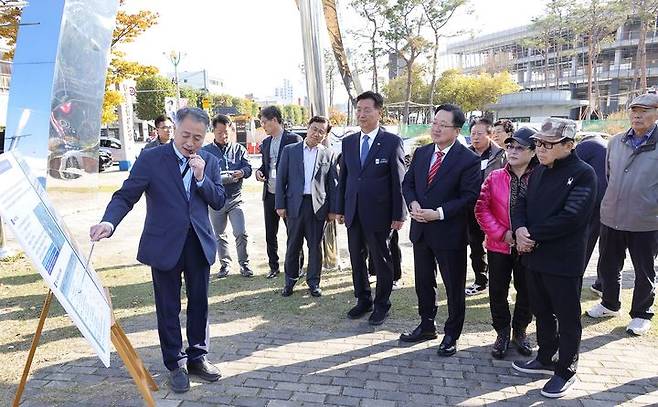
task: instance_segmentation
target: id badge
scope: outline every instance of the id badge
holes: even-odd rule
[[[270,171],[270,178],[275,179],[276,177],[276,168],[272,168]]]
[[[488,164],[488,160],[481,160],[481,170],[485,170],[486,169]]]

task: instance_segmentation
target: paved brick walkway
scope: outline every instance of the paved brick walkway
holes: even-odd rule
[[[166,386],[166,373],[162,365],[154,315],[127,318],[123,327],[162,389],[155,394],[159,405],[168,407],[217,406],[350,406],[371,407],[506,404],[524,406],[540,404],[589,406],[638,405],[658,404],[658,341],[655,337],[629,338],[621,328],[603,334],[590,325],[584,332],[578,377],[580,381],[569,396],[559,401],[548,401],[538,393],[547,378],[518,375],[511,367],[511,361],[519,356],[512,350],[505,361],[494,360],[488,353],[496,335],[490,326],[467,324],[456,356],[445,359],[435,354],[438,341],[409,346],[398,343],[399,332],[414,325],[418,321],[410,321],[404,326],[396,325],[395,316],[378,330],[371,329],[365,321],[338,320],[324,330],[309,330],[300,319],[293,327],[284,327],[258,317],[239,316],[238,320],[216,316],[212,317],[210,361],[219,366],[224,376],[218,383],[193,382],[191,391],[182,395],[171,393]],[[28,383],[23,406],[140,406],[143,402],[117,355],[112,354],[112,368],[106,369],[91,353],[88,345],[79,335],[60,341],[65,349],[56,360],[41,360],[38,351],[36,367]],[[94,262],[103,265],[134,263],[135,238],[141,230],[144,208],[141,202],[126,219],[111,244],[96,252]],[[82,213],[74,231],[84,244],[88,225],[98,218],[100,207],[89,213]],[[259,190],[253,189],[247,203],[249,211],[260,215]],[[252,218],[253,241],[262,242],[261,216]],[[596,254],[587,273],[586,284],[592,284]],[[405,259],[412,259],[406,237],[402,241]],[[625,272],[624,287],[632,286],[632,273]],[[264,253],[254,250],[255,262],[264,261]],[[9,366],[18,371],[22,366]]]
[[[546,379],[519,375],[509,364],[518,355],[511,350],[507,361],[493,360],[488,353],[495,334],[486,326],[481,327],[484,333],[466,333],[460,342],[460,351],[452,358],[441,358],[434,353],[439,341],[408,346],[398,343],[398,327],[387,327],[380,331],[372,331],[364,321],[341,325],[341,331],[313,332],[298,328],[261,330],[258,325],[234,322],[212,326],[213,348],[210,359],[222,369],[223,378],[215,383],[193,382],[191,391],[182,395],[171,392],[166,388],[166,373],[162,366],[155,331],[143,331],[129,335],[161,388],[155,395],[160,406],[198,407],[203,406],[349,406],[372,407],[505,404],[524,406],[546,402],[550,405],[584,406],[639,405],[658,404],[658,351],[654,341],[627,337],[624,333],[595,336],[584,335],[577,384],[569,396],[559,401],[548,401],[538,393]],[[36,371],[28,383],[24,406],[61,405],[122,406],[143,405],[139,395],[118,358],[112,355],[112,368],[106,370],[96,358],[83,357]]]

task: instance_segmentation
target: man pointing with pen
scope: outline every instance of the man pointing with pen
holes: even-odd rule
[[[208,289],[210,265],[214,263],[217,247],[208,216],[208,206],[219,211],[224,205],[225,199],[218,160],[208,152],[200,150],[209,124],[209,117],[203,110],[196,108],[182,108],[176,114],[177,124],[173,142],[144,151],[137,159],[129,176],[110,201],[100,223],[90,228],[92,242],[109,237],[144,192],[146,194],[147,210],[144,228],[139,245],[137,259],[144,264],[151,266],[159,337],[165,366],[170,371],[169,386],[173,392],[186,392],[190,388],[188,374],[193,374],[207,381],[217,381],[220,376],[218,369],[206,360],[209,345],[208,314]],[[183,349],[179,315],[181,308],[180,293],[182,284],[181,273],[184,277],[188,301],[187,310],[187,349]]]

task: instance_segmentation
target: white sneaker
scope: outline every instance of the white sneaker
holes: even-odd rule
[[[589,317],[596,318],[613,317],[619,315],[619,311],[613,311],[607,308],[600,303],[598,303],[586,312]]]
[[[392,290],[398,290],[402,289],[404,284],[402,280],[395,280],[393,281]]]
[[[633,335],[639,336],[644,334],[648,332],[651,326],[651,321],[646,319],[638,318],[633,318],[627,327],[626,332]]]
[[[477,295],[483,293],[487,290],[487,286],[482,286],[478,284],[474,283],[465,288],[465,295],[468,296],[472,296]]]

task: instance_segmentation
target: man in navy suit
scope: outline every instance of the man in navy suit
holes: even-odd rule
[[[337,177],[336,163],[332,151],[321,144],[331,128],[328,118],[315,116],[309,120],[308,132],[305,141],[284,147],[280,162],[276,185],[276,209],[279,216],[287,220],[287,248],[284,265],[285,273],[285,284],[282,294],[285,298],[292,295],[294,286],[299,278],[300,270],[300,255],[304,238],[307,242],[309,257],[306,279],[310,294],[314,297],[321,297],[320,280],[322,265],[322,241],[325,222],[335,218],[335,200]]]
[[[405,219],[406,212],[401,191],[401,182],[404,175],[404,153],[402,141],[398,136],[387,132],[378,126],[384,99],[380,94],[371,91],[367,91],[358,96],[356,113],[361,131],[345,137],[342,142],[339,182],[336,205],[339,222],[346,224],[355,296],[358,302],[348,313],[348,318],[357,319],[373,309],[373,303],[365,257],[372,256],[377,279],[374,309],[369,318],[370,325],[380,325],[386,320],[391,304],[389,299],[393,283],[393,271],[390,247],[391,230],[400,230]]]
[[[263,140],[261,145],[262,165],[256,172],[256,179],[264,183],[262,195],[264,210],[267,252],[270,271],[266,278],[274,278],[280,273],[277,235],[279,227],[279,217],[276,211],[275,205],[276,179],[280,159],[284,146],[302,141],[300,136],[284,130],[281,110],[275,106],[269,106],[262,109],[259,115],[262,127],[269,136]],[[303,259],[301,255],[299,260],[303,265]]]
[[[137,257],[141,263],[151,266],[159,337],[165,366],[170,371],[169,386],[175,392],[185,392],[190,388],[188,372],[208,381],[217,381],[220,376],[218,369],[206,360],[209,345],[208,312],[208,290],[210,265],[214,264],[217,248],[208,215],[208,206],[220,211],[225,202],[225,194],[222,186],[219,163],[212,154],[200,150],[209,124],[208,114],[197,108],[182,108],[176,114],[176,128],[173,142],[143,151],[136,161],[127,179],[119,190],[115,192],[105,211],[101,223],[91,227],[90,234],[92,241],[110,237],[123,219],[142,195],[146,194],[147,212]],[[181,309],[181,272],[184,276],[187,298],[187,332],[188,348],[183,350],[179,313]]]
[[[465,295],[468,211],[472,209],[480,191],[481,178],[479,157],[456,140],[465,121],[464,113],[455,105],[445,104],[437,108],[431,131],[433,143],[416,150],[402,186],[405,199],[409,206],[411,217],[410,239],[413,243],[415,282],[421,320],[420,325],[412,331],[403,333],[399,340],[407,342],[417,342],[436,338],[435,318],[437,311],[437,264],[446,289],[449,315],[444,327],[444,336],[437,353],[442,356],[451,356],[456,353],[456,346],[463,327],[465,316]]]

